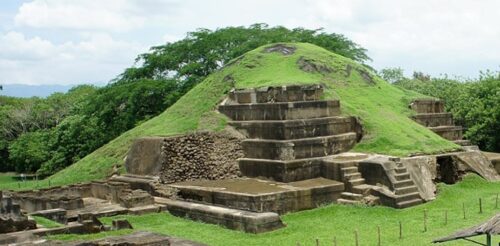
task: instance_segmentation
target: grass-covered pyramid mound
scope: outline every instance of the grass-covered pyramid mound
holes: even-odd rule
[[[128,131],[78,162],[53,176],[52,181],[56,183],[66,183],[82,181],[104,177],[113,165],[122,162],[134,139],[144,136],[163,136],[184,133],[200,129],[220,130],[224,128],[226,119],[215,111],[217,105],[232,87],[242,88],[296,84],[323,84],[325,88],[325,99],[340,99],[343,114],[360,117],[365,130],[363,140],[355,146],[354,151],[404,156],[415,153],[433,153],[446,151],[458,148],[458,146],[442,138],[408,118],[412,113],[408,106],[411,99],[423,96],[414,92],[404,90],[393,86],[379,78],[367,68],[351,60],[314,45],[303,43],[267,44],[232,61],[219,71],[211,75],[190,91],[177,102],[160,115]]]

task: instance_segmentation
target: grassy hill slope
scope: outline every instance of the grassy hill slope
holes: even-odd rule
[[[218,103],[232,87],[242,88],[294,84],[312,84],[321,83],[325,85],[325,99],[340,99],[343,114],[357,116],[361,118],[366,133],[362,141],[355,147],[355,151],[378,153],[403,156],[413,153],[431,153],[451,150],[459,147],[428,130],[408,118],[412,113],[407,106],[411,99],[423,96],[414,92],[404,90],[393,86],[378,77],[361,65],[347,58],[337,55],[317,46],[303,43],[285,44],[294,50],[293,54],[284,54],[280,51],[268,52],[269,48],[276,45],[268,45],[252,51],[236,59],[217,72],[210,76],[190,91],[171,107],[158,116],[130,130],[76,163],[51,177],[53,184],[72,183],[105,177],[114,164],[121,163],[134,139],[143,136],[163,136],[184,133],[200,129],[218,130],[224,127],[226,119],[214,111]]]

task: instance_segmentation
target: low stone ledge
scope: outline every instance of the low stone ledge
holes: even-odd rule
[[[282,222],[277,213],[266,212],[264,213],[258,213],[207,205],[188,202],[172,200],[168,202],[167,207],[168,211],[173,215],[180,217],[187,218],[213,224],[217,224],[233,230],[239,230],[250,233],[261,233],[276,230],[285,226]]]

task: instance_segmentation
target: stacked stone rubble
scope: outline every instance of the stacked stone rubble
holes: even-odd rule
[[[163,183],[171,183],[189,180],[216,180],[230,178],[235,178],[239,176],[239,169],[236,160],[243,156],[243,151],[239,140],[236,136],[232,136],[226,132],[212,133],[214,132],[199,132],[180,136],[165,138],[162,145],[161,152],[161,165],[160,178]]]

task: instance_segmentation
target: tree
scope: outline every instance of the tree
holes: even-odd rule
[[[13,142],[9,146],[9,157],[12,166],[15,171],[20,172],[33,172],[39,169],[42,164],[49,159],[50,155],[50,148],[48,144],[50,140],[50,131],[36,131],[22,134]]]
[[[360,62],[369,60],[366,50],[342,35],[333,33],[325,33],[321,29],[311,30],[301,28],[289,29],[279,26],[270,28],[267,24],[255,24],[248,27],[230,27],[218,29],[214,31],[207,29],[198,29],[197,31],[188,33],[186,37],[180,41],[150,48],[150,53],[140,54],[136,61],[142,66],[127,69],[116,79],[115,83],[124,83],[143,78],[153,79],[172,78],[178,80],[178,84],[185,87],[180,91],[186,92],[213,71],[220,68],[233,59],[240,56],[249,51],[266,44],[280,42],[305,42],[315,44],[336,53]]]
[[[406,79],[404,76],[404,71],[402,68],[398,67],[396,68],[385,68],[380,70],[379,73],[380,77],[381,77],[388,82],[393,83],[395,83]]]

